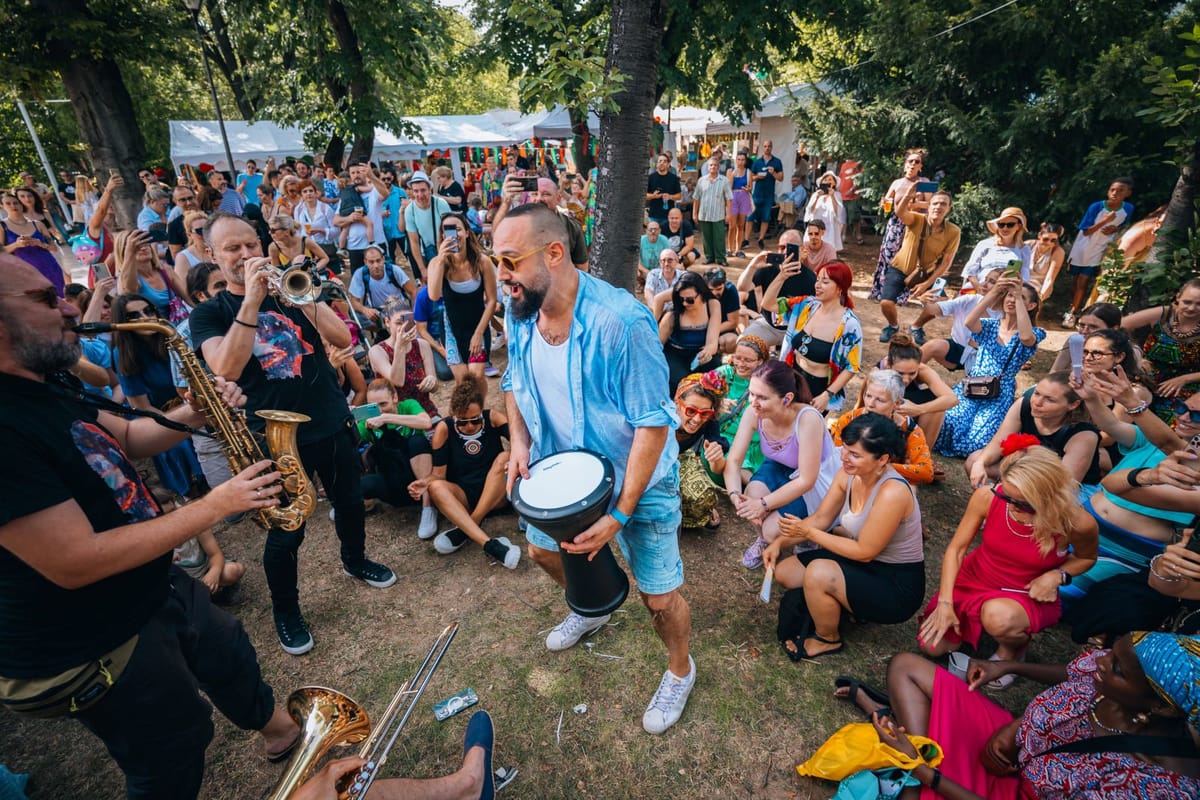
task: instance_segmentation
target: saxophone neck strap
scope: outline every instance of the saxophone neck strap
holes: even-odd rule
[[[214,438],[212,433],[171,419],[157,411],[138,409],[122,405],[103,397],[90,394],[84,391],[81,384],[65,381],[57,375],[46,383],[55,393],[81,404],[109,412],[122,417],[143,417],[153,419],[158,425],[178,432],[210,438]]]

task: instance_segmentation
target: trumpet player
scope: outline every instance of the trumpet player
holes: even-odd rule
[[[79,360],[78,311],[60,300],[51,282],[14,256],[0,254],[0,453],[0,602],[0,704],[16,712],[44,717],[73,717],[101,739],[124,773],[129,798],[188,798],[197,796],[203,774],[205,749],[213,734],[211,708],[197,688],[237,727],[262,731],[267,754],[283,755],[299,734],[289,715],[275,708],[272,690],[261,679],[256,654],[238,620],[210,604],[208,589],[172,566],[172,549],[230,515],[275,507],[278,477],[267,461],[258,462],[213,489],[208,495],[164,516],[131,459],[148,457],[180,443],[188,434],[145,419],[128,420],[103,408],[104,400],[79,395],[61,374]],[[168,414],[170,422],[197,427],[204,417],[186,403]],[[236,383],[215,381],[223,400],[233,407],[245,401]]]
[[[218,212],[205,225],[205,241],[227,281],[227,289],[192,311],[191,338],[214,374],[239,384],[246,394],[250,427],[262,424],[252,412],[265,408],[304,413],[312,419],[298,427],[299,456],[306,469],[319,475],[333,508],[344,573],[377,588],[386,588],[397,581],[392,570],[365,557],[365,516],[353,419],[345,398],[338,388],[321,339],[341,349],[352,343],[347,325],[324,303],[295,306],[271,294],[270,284],[274,269],[268,259],[262,257],[256,230],[239,217]],[[301,612],[297,576],[299,549],[305,533],[303,524],[296,531],[269,530],[264,546],[263,563],[272,602],[275,626],[282,649],[293,656],[311,651],[314,641]]]

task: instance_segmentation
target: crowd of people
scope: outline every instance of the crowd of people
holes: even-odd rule
[[[750,530],[740,564],[781,585],[776,636],[788,661],[826,658],[870,637],[871,626],[918,621],[913,650],[892,659],[886,693],[850,679],[838,691],[874,717],[880,739],[904,751],[904,732],[933,736],[947,752],[942,768],[912,773],[937,795],[1015,797],[1021,781],[1034,797],[1191,797],[1200,793],[1196,686],[1200,685],[1200,549],[1191,544],[1200,480],[1200,280],[1184,283],[1170,304],[1129,314],[1093,295],[1100,262],[1133,222],[1132,180],[1118,177],[1078,223],[1068,254],[1063,225],[1043,221],[1034,239],[1022,208],[1002,208],[955,276],[961,241],[951,194],[922,175],[925,152],[911,149],[880,202],[882,241],[869,288],[883,318],[881,359],[870,359],[844,249],[863,240],[857,164],[786,177],[769,140],[757,154],[712,152],[689,187],[663,153],[648,172],[636,294],[587,274],[594,186],[587,176],[530,169],[516,152],[466,173],[351,163],[342,177],[306,160],[164,183],[149,169],[136,228],[117,231],[112,209],[123,178],[74,182],[72,249],[88,274],[78,283],[48,250],[71,230],[19,193],[3,195],[6,255],[0,257],[0,433],[10,453],[0,537],[0,703],[18,713],[74,717],[101,738],[126,775],[129,797],[196,796],[213,727],[197,685],[236,726],[261,732],[269,759],[288,754],[297,729],[260,676],[255,650],[235,615],[246,566],[226,558],[212,528],[292,502],[270,460],[233,468],[213,436],[175,336],[202,361],[222,399],[261,436],[268,410],[302,413],[294,453],[327,503],[346,576],[385,591],[404,576],[368,557],[367,512],[377,505],[413,507],[416,536],[447,557],[471,542],[510,571],[521,565],[520,536],[499,513],[538,458],[581,447],[611,460],[616,475],[609,512],[572,540],[559,541],[523,519],[524,553],[561,586],[567,582],[559,552],[588,555],[617,543],[666,652],[666,669],[641,719],[645,731],[659,735],[680,721],[697,678],[679,538],[683,529],[720,530],[724,511]],[[300,604],[303,526],[268,530],[261,558],[279,647],[297,657],[317,644]],[[428,784],[396,783],[383,795],[491,797],[491,719],[471,724],[463,771]],[[946,458],[958,459],[973,491],[945,548],[926,541],[921,505],[945,478]],[[1064,265],[1072,281],[1066,341],[1049,370],[1040,370],[1041,312]],[[1063,621],[1083,651],[1066,669],[1025,661],[1036,634]],[[974,689],[1002,690],[1021,678],[1056,683],[1016,719]],[[610,621],[572,611],[545,637],[548,650],[566,650]],[[965,683],[932,661],[962,652],[973,655]],[[170,706],[179,737],[165,741],[154,720]],[[1096,749],[1062,747],[1106,735],[1134,737]],[[160,490],[152,492],[133,460],[151,459]],[[926,339],[926,324],[949,317],[949,337]],[[214,642],[200,654],[187,643],[198,634]],[[1034,386],[1020,393],[1017,378],[1028,369]],[[1146,737],[1178,740],[1160,753]]]

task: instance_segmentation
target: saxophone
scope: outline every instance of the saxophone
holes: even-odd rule
[[[165,337],[167,347],[178,358],[192,397],[191,404],[202,413],[226,456],[232,473],[237,474],[265,457],[241,410],[229,408],[221,399],[212,379],[182,336],[167,322],[158,319],[124,323],[84,323],[75,328],[76,334],[85,335],[114,331],[153,332]],[[298,456],[296,429],[299,424],[311,421],[307,415],[279,410],[260,410],[256,415],[266,421],[265,439],[277,472],[281,475],[280,505],[254,512],[254,519],[261,527],[293,531],[301,527],[316,506],[316,493]]]

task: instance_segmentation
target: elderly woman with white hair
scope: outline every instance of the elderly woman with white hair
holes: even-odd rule
[[[833,172],[827,171],[819,178],[807,204],[804,218],[806,223],[815,219],[821,220],[825,226],[825,239],[837,253],[843,250],[842,231],[846,221],[846,212],[843,198],[837,190],[838,178]]]
[[[924,432],[912,418],[904,414],[900,409],[905,393],[905,384],[900,374],[893,369],[874,369],[869,375],[863,388],[860,407],[841,415],[832,426],[831,433],[836,446],[843,446],[841,434],[850,422],[866,413],[875,413],[892,420],[906,436],[904,460],[891,463],[892,468],[912,485],[933,483],[934,477],[934,465],[929,445]]]

